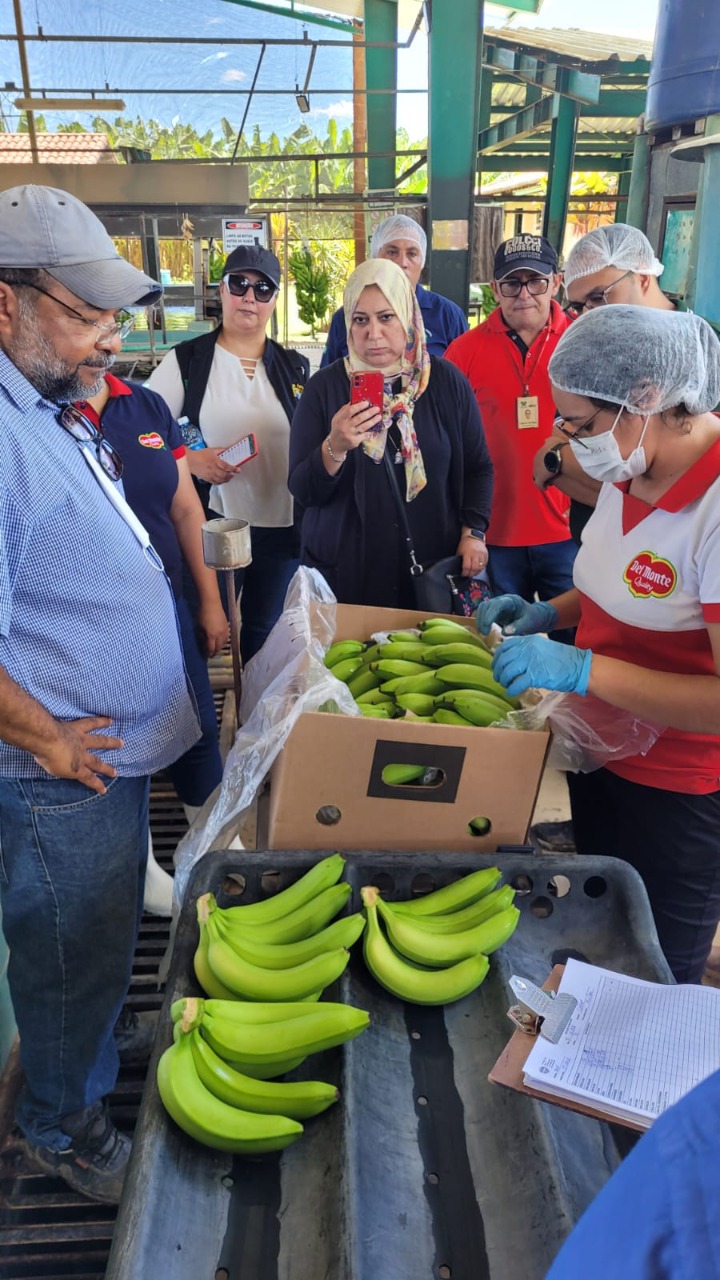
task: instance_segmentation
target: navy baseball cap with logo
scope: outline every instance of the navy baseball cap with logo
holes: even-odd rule
[[[501,280],[513,272],[518,270],[533,271],[539,274],[547,275],[558,273],[558,257],[555,248],[545,237],[526,233],[521,233],[503,242],[496,251],[494,263],[494,279]]]
[[[238,246],[230,253],[223,267],[223,275],[246,270],[253,270],[265,276],[278,289],[281,282],[281,269],[279,261],[275,254],[259,245]]]

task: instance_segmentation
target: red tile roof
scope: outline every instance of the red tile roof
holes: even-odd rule
[[[109,140],[105,134],[87,133],[37,133],[38,161],[45,163],[66,163],[81,164],[118,163],[118,157],[111,148]],[[0,163],[32,163],[30,140],[28,133],[6,133],[0,133]]]

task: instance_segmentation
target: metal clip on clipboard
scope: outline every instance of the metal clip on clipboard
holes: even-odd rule
[[[539,1034],[552,1043],[557,1043],[565,1030],[577,1006],[577,999],[568,993],[545,992],[530,980],[514,975],[510,979],[509,986],[519,1002],[508,1009],[508,1016],[519,1029],[529,1035]]]

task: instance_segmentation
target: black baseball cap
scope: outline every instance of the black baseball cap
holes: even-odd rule
[[[261,246],[240,246],[230,253],[223,267],[223,275],[244,270],[253,270],[262,274],[278,289],[281,282],[281,269],[279,261],[275,254]]]
[[[494,262],[494,279],[501,280],[514,271],[524,270],[546,275],[558,273],[558,255],[552,244],[543,236],[521,233],[503,242],[496,251]]]

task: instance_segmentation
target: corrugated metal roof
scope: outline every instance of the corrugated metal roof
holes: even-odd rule
[[[639,59],[650,60],[653,43],[639,39],[591,32],[578,29],[535,29],[513,28],[489,29],[485,31],[486,38],[527,49],[554,53],[561,58],[581,63],[592,64],[618,60],[626,63]]]
[[[38,161],[47,163],[58,162],[79,164],[118,163],[118,157],[111,148],[109,140],[105,134],[53,133],[37,133]],[[0,163],[32,163],[31,145],[29,135],[25,133],[7,133],[0,133]]]

